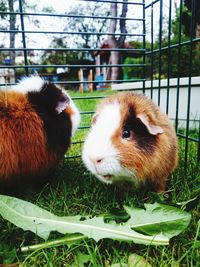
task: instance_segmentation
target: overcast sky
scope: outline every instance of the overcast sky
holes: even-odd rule
[[[76,4],[77,1],[75,0],[50,0],[52,1],[46,0],[36,1],[31,0],[31,1],[29,0],[31,4],[32,3],[35,2],[38,6],[39,4],[39,9],[43,10],[42,9],[43,7],[50,6],[50,7],[52,6],[56,12],[60,12],[60,13],[64,11],[70,10],[70,6],[71,7],[75,4]]]

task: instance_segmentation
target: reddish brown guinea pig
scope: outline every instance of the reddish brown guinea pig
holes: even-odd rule
[[[178,161],[178,147],[176,133],[167,116],[150,100],[145,96],[129,92],[123,92],[109,97],[105,99],[100,103],[94,116],[91,129],[85,141],[83,148],[83,153],[82,157],[86,166],[97,178],[106,183],[114,183],[120,181],[128,180],[134,182],[136,185],[147,184],[156,191],[159,192],[164,190],[167,178],[177,165]]]
[[[80,118],[80,114],[69,96],[64,90],[53,84],[45,81],[38,76],[32,76],[22,80],[19,84],[10,88],[0,90],[0,182],[2,186],[6,185],[10,185],[16,181],[20,184],[22,180],[31,182],[32,177],[44,177],[51,169],[55,167],[64,155],[70,144],[70,138],[78,126]]]

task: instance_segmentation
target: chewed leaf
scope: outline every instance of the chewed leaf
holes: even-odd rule
[[[175,207],[156,203],[153,204],[145,204],[145,210],[126,207],[125,208],[128,213],[131,217],[129,221],[131,229],[132,229],[140,233],[152,236],[162,233],[164,235],[170,238],[177,235],[183,231],[187,227],[189,223],[191,218],[190,214],[179,209]]]
[[[121,224],[113,223],[105,223],[103,216],[90,218],[81,221],[81,216],[60,217],[55,215],[28,202],[8,196],[0,195],[0,213],[3,217],[24,230],[29,230],[41,237],[47,239],[51,231],[56,231],[63,234],[73,234],[78,233],[89,238],[92,238],[97,241],[104,238],[111,238],[117,240],[132,242],[149,245],[166,245],[170,242],[168,236],[172,236],[171,226],[165,228],[171,233],[163,232],[163,219],[159,222],[156,209],[157,210],[162,213],[174,208],[162,205],[163,207],[158,204],[147,206],[147,210],[139,210],[126,207],[126,210],[131,217],[127,222]],[[176,229],[173,232],[177,234],[176,230],[180,221],[176,219],[173,225]],[[151,222],[147,225],[146,218],[150,218]],[[182,211],[178,210],[177,213],[181,215]],[[140,232],[133,230],[134,226]],[[186,222],[181,228],[186,227]],[[188,221],[190,217],[188,214]],[[154,224],[156,230],[154,230]],[[151,235],[148,235],[150,231]]]

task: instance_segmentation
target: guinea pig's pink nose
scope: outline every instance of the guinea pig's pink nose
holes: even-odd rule
[[[96,163],[101,163],[103,159],[104,158],[98,158],[96,161]]]
[[[103,158],[99,157],[89,157],[90,159],[93,163],[94,164],[100,164],[103,160]]]

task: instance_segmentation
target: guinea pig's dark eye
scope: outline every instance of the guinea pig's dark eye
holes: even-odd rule
[[[131,134],[130,130],[124,130],[122,133],[122,138],[125,139],[129,138]]]

